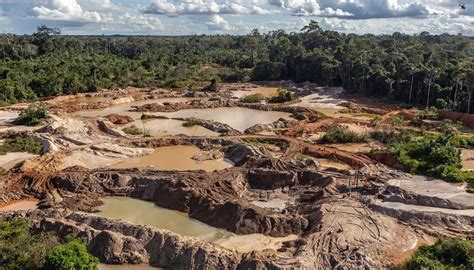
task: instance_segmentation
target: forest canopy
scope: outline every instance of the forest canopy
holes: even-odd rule
[[[407,35],[397,32],[390,35],[361,35],[340,33],[321,29],[317,22],[313,21],[299,32],[286,33],[283,29],[262,34],[256,29],[247,35],[239,36],[222,35],[206,36],[62,36],[59,30],[42,26],[32,35],[19,36],[7,34],[0,36],[0,103],[7,104],[23,101],[31,101],[42,97],[95,91],[99,89],[132,86],[142,87],[147,86],[171,87],[196,89],[202,82],[217,79],[223,82],[236,82],[254,80],[292,80],[296,82],[307,81],[330,86],[341,86],[350,92],[368,96],[387,97],[397,102],[426,107],[434,106],[464,112],[472,112],[472,93],[474,86],[474,38],[460,35],[435,35],[425,32],[415,35]]]

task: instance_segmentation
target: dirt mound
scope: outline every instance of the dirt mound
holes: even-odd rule
[[[454,122],[462,122],[466,127],[470,128],[474,128],[474,114],[470,114],[457,112],[448,111],[444,110],[445,111],[440,111],[438,115],[440,119],[448,119]]]
[[[120,125],[124,125],[129,123],[134,122],[134,120],[133,118],[129,116],[125,116],[116,114],[111,114],[104,117],[109,121],[114,124]]]

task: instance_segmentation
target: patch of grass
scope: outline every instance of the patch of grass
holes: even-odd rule
[[[474,137],[462,137],[462,136],[459,138],[460,146],[465,147],[474,147]]]
[[[253,94],[242,97],[240,101],[244,103],[258,103],[264,100],[264,96],[262,94],[258,93],[254,94]]]
[[[132,125],[131,126],[123,128],[122,131],[124,131],[126,134],[135,136],[138,135],[142,135],[143,133],[143,129],[136,127],[138,126]]]
[[[292,92],[282,89],[278,89],[278,94],[275,96],[269,99],[268,98],[268,102],[273,103],[283,103],[291,101],[295,99],[295,97]]]
[[[405,126],[409,123],[401,117],[399,116],[391,116],[389,119],[389,123],[393,126]]]
[[[438,111],[435,107],[431,107],[426,109],[425,109],[417,114],[417,117],[420,119],[437,119],[438,115]]]
[[[182,123],[182,126],[185,127],[189,128],[193,127],[197,125],[197,122],[192,120],[187,120],[186,122]]]
[[[411,259],[406,262],[402,265],[401,269],[405,270],[432,269],[474,269],[474,241],[470,240],[456,239],[441,239],[431,246],[421,246],[419,250],[412,255]]]
[[[337,128],[327,133],[320,139],[320,143],[328,144],[333,143],[360,143],[367,142],[367,138],[352,131],[345,129],[341,128]]]
[[[7,170],[5,168],[1,167],[0,168],[0,175],[3,174],[5,174]]]
[[[48,118],[48,112],[46,106],[42,105],[38,105],[40,106],[31,106],[26,109],[20,113],[20,114],[14,121],[15,124],[19,125],[34,126],[40,124],[40,123]]]
[[[0,145],[0,155],[4,155],[9,152],[28,152],[34,154],[40,154],[42,149],[42,145],[37,142],[33,137],[25,135],[22,135],[6,139],[3,144],[4,145]]]
[[[413,135],[412,133],[406,131],[398,132],[393,130],[387,131],[375,130],[369,134],[370,138],[371,138],[385,144],[391,145],[393,144],[408,143],[412,141]]]

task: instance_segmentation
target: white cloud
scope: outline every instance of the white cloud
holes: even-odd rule
[[[39,19],[70,22],[70,21],[82,23],[93,22],[98,22],[102,19],[98,12],[93,12],[83,11],[82,7],[78,4],[76,0],[51,0],[41,5],[33,7],[32,11]]]
[[[218,15],[212,15],[210,21],[209,21],[205,23],[210,31],[228,31],[233,29],[227,21],[222,17]]]
[[[200,14],[204,15],[217,14],[243,14],[248,12],[248,8],[244,6],[238,1],[226,1],[222,3],[219,3],[215,0],[193,0],[181,1],[159,0],[154,0],[149,7],[144,10],[144,13],[155,14],[164,14],[170,16],[176,16],[186,14]]]
[[[44,24],[53,27],[59,27],[65,34],[117,34],[121,33],[134,34],[182,34],[226,32],[244,34],[255,28],[259,28],[261,32],[282,29],[289,31],[297,31],[312,19],[319,20],[323,29],[360,33],[391,33],[395,31],[410,33],[425,31],[436,33],[446,32],[455,34],[460,32],[466,35],[474,35],[474,0],[463,0],[466,4],[465,11],[460,8],[457,0],[139,0],[5,0],[0,0],[0,32],[29,33],[34,32],[36,26]]]

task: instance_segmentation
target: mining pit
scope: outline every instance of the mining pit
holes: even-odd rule
[[[371,129],[371,118],[365,115],[344,112],[344,108],[355,106],[340,96],[341,90],[309,84],[299,86],[283,82],[299,99],[281,104],[260,103],[244,104],[237,98],[253,93],[260,93],[268,97],[277,93],[275,85],[234,84],[224,85],[220,92],[183,92],[164,89],[128,89],[56,98],[46,101],[50,109],[50,118],[42,125],[30,129],[10,123],[18,113],[18,109],[6,107],[0,111],[0,135],[4,137],[26,132],[42,145],[41,155],[0,156],[0,165],[8,164],[8,171],[0,176],[0,214],[2,218],[25,216],[34,232],[51,232],[61,237],[74,234],[86,242],[89,251],[101,261],[100,269],[261,269],[374,269],[393,268],[414,253],[421,243],[433,243],[441,236],[474,237],[474,197],[458,185],[409,174],[382,164],[368,157],[365,153],[381,145],[370,143],[347,145],[327,145],[315,143],[317,137],[336,126],[344,126],[362,134]],[[144,133],[131,135],[123,130],[133,125]],[[379,109],[361,108],[360,113],[380,113]],[[463,154],[467,166],[471,163],[471,152]]]

